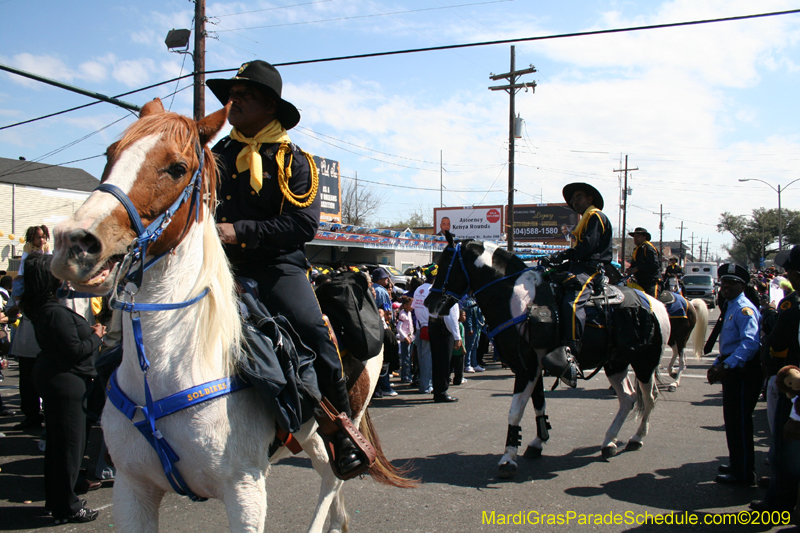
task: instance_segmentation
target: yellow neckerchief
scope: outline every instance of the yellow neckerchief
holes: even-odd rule
[[[640,248],[644,247],[648,244],[652,245],[653,246],[649,241],[645,241],[640,245],[635,248],[632,254],[632,260],[636,261],[637,252],[638,252]]]
[[[234,127],[231,131],[230,137],[235,140],[245,144],[236,159],[236,166],[239,173],[249,169],[250,171],[250,184],[257,194],[261,190],[263,181],[262,168],[262,159],[259,151],[262,144],[267,143],[287,143],[291,142],[287,132],[282,126],[276,118],[251,138],[246,137]]]
[[[582,235],[585,230],[592,215],[596,213],[600,213],[602,211],[591,204],[583,214],[580,221],[577,226],[573,232],[573,234],[576,238],[576,244],[582,241]],[[601,221],[602,226],[602,218]]]

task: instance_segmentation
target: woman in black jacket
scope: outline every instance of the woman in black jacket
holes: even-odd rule
[[[27,258],[24,276],[25,290],[21,304],[23,312],[31,319],[40,349],[33,371],[34,385],[42,395],[47,435],[45,453],[45,481],[46,507],[52,514],[57,524],[69,522],[88,522],[96,519],[98,512],[84,507],[83,503],[74,492],[85,448],[86,436],[86,417],[82,409],[82,399],[86,390],[87,380],[94,375],[93,358],[98,351],[105,328],[99,324],[90,327],[84,318],[58,302],[55,294],[61,282],[50,273],[51,255],[38,255]]]

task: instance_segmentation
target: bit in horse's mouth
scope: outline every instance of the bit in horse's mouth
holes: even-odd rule
[[[98,270],[95,274],[84,283],[82,285],[89,288],[100,286],[106,282],[114,269],[123,259],[125,255],[119,254],[110,257]]]

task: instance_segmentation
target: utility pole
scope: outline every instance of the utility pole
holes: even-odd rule
[[[620,263],[624,272],[625,268],[626,229],[627,200],[628,194],[628,172],[630,171],[639,170],[638,167],[634,168],[628,168],[628,157],[626,154],[625,159],[625,165],[624,169],[615,169],[614,172],[624,172],[624,188],[623,192],[624,196],[623,201],[623,218],[621,234],[621,254]]]
[[[205,36],[206,38],[205,25],[206,20],[205,13],[205,0],[194,0],[195,4],[195,36],[193,60],[194,60],[194,118],[196,122],[205,117]]]
[[[517,83],[517,79],[523,75],[537,72],[536,68],[531,65],[527,68],[519,71],[515,70],[515,46],[511,45],[510,50],[510,72],[499,75],[490,74],[490,79],[494,81],[507,78],[509,84],[501,86],[489,87],[490,90],[506,90],[510,95],[509,118],[509,154],[508,185],[507,248],[509,252],[514,252],[514,149],[515,117],[515,95],[518,90],[530,88],[535,91],[536,83],[532,82]]]
[[[663,211],[663,204],[660,204],[660,222],[659,227],[660,231],[659,246],[659,263],[663,262],[663,217],[665,214]],[[671,213],[666,213],[667,216]]]
[[[359,206],[358,197],[358,180],[357,171],[355,171],[355,220],[350,222],[353,224],[357,224],[360,225],[360,223],[358,217],[358,204]]]
[[[442,150],[440,150],[440,208],[443,207],[443,169]]]
[[[691,239],[691,243],[690,254],[694,262],[696,259],[694,255],[694,235],[692,231]]]
[[[680,232],[680,239],[679,243],[680,247],[680,262],[681,266],[683,266],[685,262],[685,255],[684,251],[683,238],[682,239],[684,226],[683,221],[681,221]]]

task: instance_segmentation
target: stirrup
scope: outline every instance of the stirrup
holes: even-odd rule
[[[315,411],[315,417],[319,425],[318,431],[324,442],[329,458],[332,469],[337,478],[347,480],[360,475],[367,471],[374,463],[378,452],[353,424],[345,413],[339,413],[327,399],[323,398],[320,404],[320,409]],[[345,472],[341,472],[339,468],[337,453],[342,451],[338,449],[336,434],[341,431],[352,442],[361,460],[361,464]]]
[[[565,383],[564,384],[572,388],[577,388],[577,380],[582,374],[576,360],[569,347],[564,346],[560,346],[544,356],[542,360],[543,366],[553,375]],[[558,380],[554,384],[553,389],[557,386]]]

